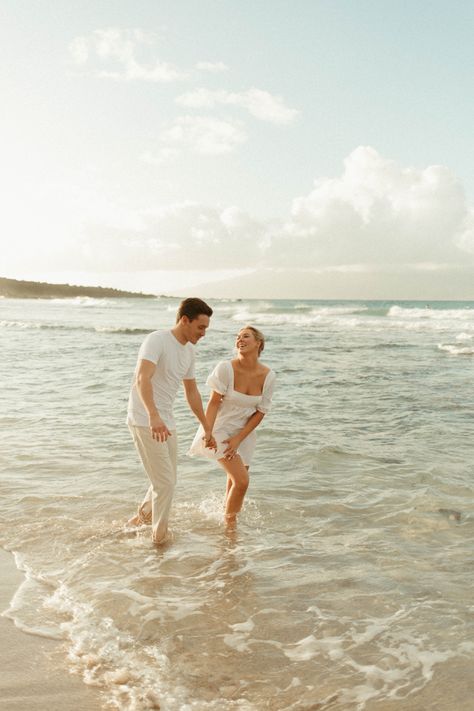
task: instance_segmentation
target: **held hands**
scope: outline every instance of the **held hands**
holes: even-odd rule
[[[150,423],[150,429],[152,436],[152,438],[158,442],[166,442],[168,438],[172,436],[172,434],[158,414],[154,415],[151,415],[149,419]]]
[[[205,446],[205,448],[213,449],[213,450],[217,451],[217,444],[215,439],[211,431],[207,431],[204,435],[202,439],[203,439]]]
[[[233,459],[237,452],[238,446],[240,445],[241,441],[238,436],[234,436],[222,441],[225,444],[227,444],[227,448],[224,451],[224,455],[227,460]]]

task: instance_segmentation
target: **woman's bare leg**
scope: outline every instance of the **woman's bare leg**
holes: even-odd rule
[[[227,504],[227,500],[229,495],[230,490],[232,486],[232,480],[229,474],[227,474],[226,490],[225,499],[225,505]]]
[[[219,463],[227,473],[227,490],[225,510],[226,521],[230,524],[235,523],[237,513],[241,510],[243,502],[249,483],[248,469],[243,463],[240,455],[236,455],[234,458],[230,459],[221,458]]]

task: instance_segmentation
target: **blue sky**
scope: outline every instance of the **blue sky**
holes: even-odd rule
[[[472,99],[474,6],[471,2],[328,1],[258,2],[213,0],[160,2],[5,2],[0,7],[0,57],[3,69],[0,86],[7,111],[2,112],[4,210],[0,222],[5,275],[112,285],[163,292],[204,283],[218,295],[259,295],[355,297],[362,294],[376,297],[413,298],[411,277],[418,274],[429,298],[445,296],[442,285],[450,284],[449,295],[473,297],[468,287],[456,291],[455,284],[469,283],[474,255],[474,173],[471,168],[473,111]],[[383,291],[389,273],[391,294]],[[296,273],[301,286],[292,292]]]

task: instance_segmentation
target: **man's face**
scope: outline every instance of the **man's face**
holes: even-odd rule
[[[187,316],[183,316],[182,319],[184,334],[188,341],[195,344],[204,336],[209,325],[210,321],[209,317],[201,313],[198,317],[190,321]]]

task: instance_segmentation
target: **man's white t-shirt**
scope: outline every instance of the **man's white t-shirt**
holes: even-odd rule
[[[141,360],[149,360],[157,366],[152,378],[153,398],[161,418],[170,430],[174,430],[176,426],[173,416],[173,404],[182,379],[195,379],[195,358],[193,345],[189,342],[184,345],[179,342],[171,331],[156,331],[149,334],[141,345],[138,355],[137,365],[129,398],[127,420],[129,424],[149,427],[149,419],[148,414],[136,387],[136,375]]]

